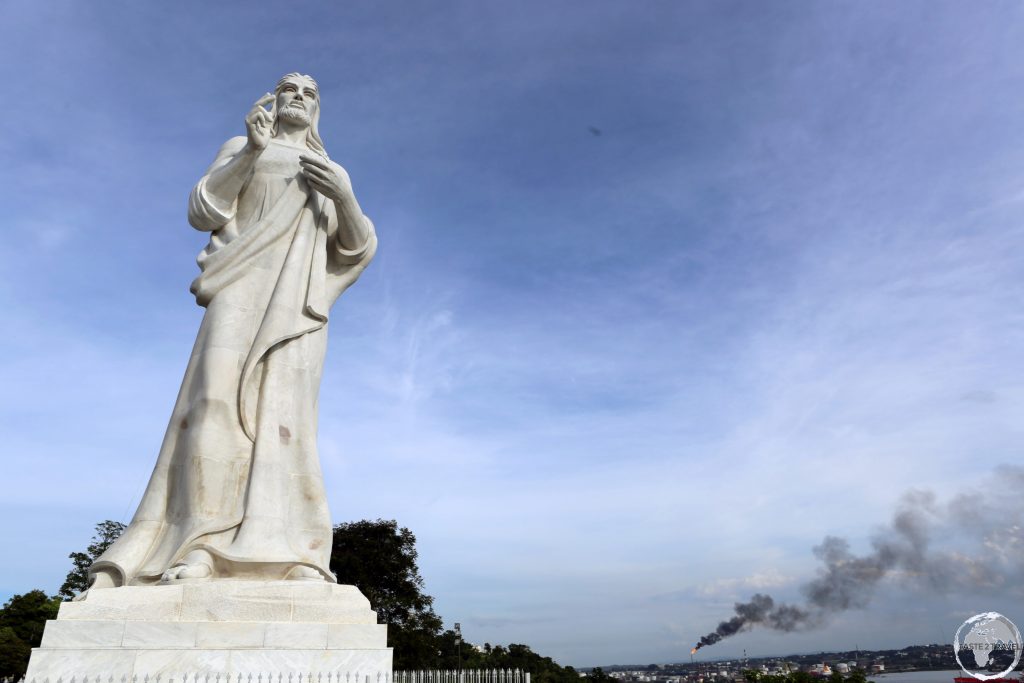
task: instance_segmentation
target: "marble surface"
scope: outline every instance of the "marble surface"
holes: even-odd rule
[[[386,626],[375,624],[340,624],[241,622],[171,622],[117,621],[105,622],[83,621],[52,621],[46,625],[40,649],[70,649],[81,650],[123,648],[132,649],[302,649],[375,649],[386,648]]]
[[[58,619],[63,620],[80,620],[93,621],[115,619],[131,621],[235,621],[376,624],[376,616],[368,601],[356,587],[323,582],[213,580],[150,586],[129,586],[112,589],[89,591],[83,600],[61,603]]]
[[[125,587],[89,592],[82,601],[63,603],[57,619],[46,623],[41,646],[33,651],[27,679],[41,681],[87,676],[115,677],[196,674],[282,674],[313,673],[357,674],[361,677],[391,673],[392,651],[387,646],[386,625],[378,624],[366,598],[355,587],[315,582],[276,581],[272,582],[220,580],[147,587]]]

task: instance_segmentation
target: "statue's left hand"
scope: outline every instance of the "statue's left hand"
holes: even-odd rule
[[[351,196],[352,190],[350,181],[346,172],[338,166],[316,156],[303,154],[300,158],[300,172],[310,186],[324,196],[336,202],[342,202]]]

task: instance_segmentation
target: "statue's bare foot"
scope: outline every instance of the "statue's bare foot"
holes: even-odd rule
[[[209,578],[212,574],[211,568],[205,563],[190,564],[180,563],[166,570],[161,577],[160,583],[167,583],[182,580],[195,580]]]
[[[287,576],[287,580],[316,581],[323,581],[324,577],[316,570],[303,565],[297,565],[291,570]]]
[[[98,570],[93,574],[91,583],[88,589],[74,597],[72,601],[80,601],[85,599],[89,592],[95,589],[104,589],[117,587],[117,582],[113,573],[105,570]]]
[[[182,568],[177,577],[179,580],[186,579],[202,579],[209,578],[212,574],[212,568],[207,564],[201,562],[196,564],[189,564]]]
[[[165,583],[183,580],[197,580],[210,578],[212,574],[212,559],[206,551],[200,550],[195,550],[186,555],[179,563],[174,565],[163,573],[160,582]]]

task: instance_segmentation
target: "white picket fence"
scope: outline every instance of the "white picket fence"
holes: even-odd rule
[[[357,672],[312,672],[223,674],[219,673],[164,673],[152,675],[112,676],[64,676],[53,679],[22,679],[17,683],[530,683],[531,673],[516,669],[475,670],[430,670],[379,672],[364,674]]]
[[[394,671],[389,683],[530,683],[530,673],[515,669],[482,669],[472,670],[432,670],[410,671]]]

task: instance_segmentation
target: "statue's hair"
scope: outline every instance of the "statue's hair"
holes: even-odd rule
[[[316,105],[313,109],[310,126],[307,130],[306,141],[307,147],[326,158],[328,156],[318,132],[318,124],[320,115],[319,96],[319,90],[315,79],[311,76],[295,72],[284,75],[278,82],[274,91],[275,98],[271,108],[271,115],[273,122],[272,134],[276,136],[278,130],[277,97],[290,79],[299,78],[310,81],[317,91]]]

